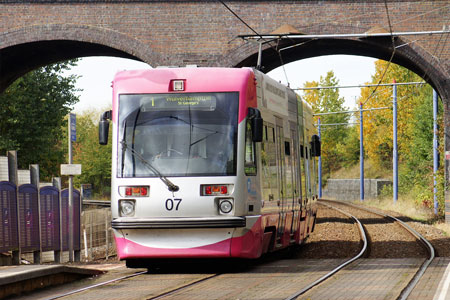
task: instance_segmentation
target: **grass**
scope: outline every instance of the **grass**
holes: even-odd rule
[[[416,221],[424,223],[431,224],[435,227],[445,232],[446,235],[450,236],[450,224],[446,224],[442,218],[436,218],[432,210],[426,207],[419,207],[414,200],[414,195],[399,195],[398,201],[394,204],[392,197],[386,197],[370,200],[365,200],[364,205],[375,207],[387,211],[395,211]],[[365,160],[364,173],[366,179],[380,179],[380,178],[392,180],[392,170],[387,170],[381,171],[374,167],[370,160]],[[354,179],[360,177],[360,167],[358,163],[356,165],[346,168],[341,169],[331,174],[330,178],[337,179]],[[359,200],[354,203],[360,204]]]
[[[433,224],[435,227],[441,230],[446,233],[447,236],[450,236],[450,224],[448,224],[444,222],[441,222]]]
[[[364,205],[377,208],[382,210],[389,211],[393,211],[408,217],[413,220],[423,223],[429,224],[443,231],[445,235],[450,236],[450,224],[446,224],[444,219],[436,217],[431,209],[424,207],[418,207],[413,200],[404,197],[400,197],[395,204],[392,198],[387,198],[365,200]],[[355,204],[361,204],[361,201],[355,201]]]

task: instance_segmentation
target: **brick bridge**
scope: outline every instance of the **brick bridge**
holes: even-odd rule
[[[253,33],[218,1],[206,0],[199,1],[111,0],[36,0],[32,1],[0,0],[0,91],[26,72],[40,66],[64,59],[86,56],[105,55],[130,58],[143,61],[153,66],[195,64],[201,66],[255,66],[257,45],[238,39],[236,35]],[[375,28],[377,32],[390,29],[394,32],[429,31],[442,30],[444,25],[450,28],[450,4],[448,0],[425,1],[421,0],[356,0],[252,1],[227,0],[226,4],[259,34],[268,34],[287,24],[308,35],[354,33],[363,33]],[[396,50],[392,61],[408,68],[420,75],[436,89],[445,105],[446,150],[450,151],[450,44],[449,34],[441,35],[404,36],[395,39]],[[387,60],[391,57],[393,46],[390,38],[342,38],[285,40],[266,45],[263,52],[263,67],[266,72],[286,63],[305,58],[333,54],[348,54],[369,56]],[[280,47],[306,42],[301,45],[281,52],[281,57],[274,47]],[[450,219],[450,201],[448,209]]]

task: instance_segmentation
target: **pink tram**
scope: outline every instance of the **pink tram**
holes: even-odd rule
[[[311,108],[292,91],[259,71],[249,68],[160,68],[145,70],[118,72],[113,82],[113,109],[102,114],[99,129],[100,144],[108,144],[109,119],[113,122],[112,147],[112,224],[119,258],[126,261],[129,267],[139,266],[150,259],[181,258],[258,258],[264,253],[302,243],[314,229],[317,194],[316,157],[320,155],[320,141],[314,130]]]

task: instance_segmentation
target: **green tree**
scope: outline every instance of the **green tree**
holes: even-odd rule
[[[99,117],[104,110],[90,110],[77,115],[77,142],[74,143],[73,157],[74,163],[78,163],[82,165],[82,174],[75,177],[74,182],[76,185],[89,183],[92,184],[94,193],[96,197],[106,197],[110,196],[111,173],[111,164],[112,144],[110,141],[107,146],[99,145],[98,138],[98,125]],[[110,138],[111,136],[111,125],[110,127]]]
[[[28,168],[28,164],[35,163],[40,164],[41,177],[46,179],[59,173],[59,164],[63,162],[65,149],[61,144],[63,134],[61,129],[66,124],[65,117],[79,99],[75,94],[76,90],[74,85],[76,80],[76,76],[62,76],[63,72],[76,64],[75,60],[49,65],[30,72],[17,80],[0,95],[0,153],[4,153],[8,150],[18,150],[19,168]]]
[[[432,90],[430,85],[420,86],[397,86],[398,119],[397,126],[399,170],[399,193],[413,197],[418,204],[431,207],[433,202],[433,162],[432,155],[433,135]],[[385,171],[392,168],[393,138],[393,131],[392,110],[378,110],[364,113],[364,137],[366,153],[377,169]],[[390,64],[382,83],[392,83],[394,79],[398,82],[412,82],[423,81],[418,75],[398,65]],[[379,87],[363,108],[384,107],[392,107],[392,88]],[[372,78],[372,83],[378,83],[389,62],[378,60],[375,64],[376,71]],[[368,88],[364,88],[361,93],[360,101],[365,102],[373,92]],[[439,201],[443,202],[443,187],[440,187]],[[442,128],[443,121],[441,113],[438,122]],[[440,136],[441,146],[443,138],[443,133],[441,129]],[[442,111],[442,104],[440,103],[440,111]],[[437,182],[443,182],[441,177]],[[442,146],[439,152],[443,152]]]
[[[338,125],[336,126],[323,126],[321,135],[322,147],[322,167],[324,176],[329,177],[332,172],[337,170],[343,166],[344,158],[339,151],[344,147],[343,143],[347,138],[349,128],[344,125]],[[305,94],[303,99],[311,104],[314,113],[335,112],[348,110],[344,105],[344,98],[340,97],[338,88],[330,88],[332,89],[308,90]],[[333,71],[329,71],[325,77],[320,77],[319,83],[315,82],[306,82],[304,87],[324,86],[328,86],[332,87],[336,86],[340,83],[336,78]],[[347,114],[332,114],[328,115],[324,115],[320,117],[322,124],[335,124],[348,123],[350,116]],[[315,123],[317,123],[318,117],[315,117]]]

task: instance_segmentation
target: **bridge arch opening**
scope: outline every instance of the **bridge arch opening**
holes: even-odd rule
[[[439,92],[439,88],[441,87],[440,94],[445,96],[445,89],[447,78],[448,78],[443,70],[440,65],[435,65],[428,62],[422,57],[421,59],[418,53],[412,54],[409,52],[403,53],[396,53],[399,57],[396,59],[392,59],[392,65],[394,64],[399,65],[413,72],[424,79],[426,81],[435,89]],[[290,77],[294,73],[288,74],[287,79],[284,76],[283,71],[280,70],[282,66],[278,67],[279,63],[284,61],[284,65],[287,69],[287,66],[296,64],[294,62],[304,62],[312,60],[320,60],[327,61],[330,57],[330,53],[337,53],[341,54],[342,49],[326,50],[328,49],[318,49],[315,55],[312,51],[308,54],[303,52],[296,54],[292,52],[290,57],[282,56],[282,61],[277,53],[270,56],[272,61],[265,61],[263,56],[263,65],[267,67],[262,70],[270,74],[277,70],[278,75],[276,79],[286,80],[290,83],[292,88],[301,87],[306,80],[302,82],[291,80],[296,77]],[[389,60],[392,52],[391,53],[387,52],[383,55],[376,53],[369,55],[363,52],[356,53],[352,53],[353,55],[357,54],[358,57],[353,56],[353,60],[363,56],[368,58],[369,57],[384,60],[385,62]],[[427,94],[427,97],[422,98],[428,102],[429,108],[429,112],[432,112],[431,93]],[[328,71],[333,70],[332,66],[322,68],[323,72],[319,75],[325,77]],[[425,115],[425,113],[422,118],[430,120],[429,123],[432,121],[432,114]],[[440,186],[438,192],[440,196],[444,196],[444,188]],[[362,81],[356,81],[350,84],[355,85],[364,84],[363,79],[359,79]],[[431,139],[429,140],[430,144],[427,149],[431,154],[433,150],[433,146],[431,144]],[[348,101],[346,101],[347,106],[352,110],[356,105],[356,101],[353,101],[351,108],[348,104]],[[441,95],[441,99],[444,104],[449,103],[445,99],[449,100],[448,96],[444,99]],[[299,69],[298,72],[304,72],[309,73],[309,69]],[[314,80],[318,82],[318,76],[313,78],[307,79],[310,82]],[[448,126],[443,126],[445,127],[440,127],[446,132],[448,132]],[[440,171],[445,170],[446,174],[448,169],[446,165],[445,167],[440,169]],[[411,138],[411,132],[408,134],[403,133],[404,137],[405,135]],[[360,88],[358,90],[358,99],[361,95]],[[375,67],[370,75],[375,75]],[[344,90],[339,89],[339,96],[342,96],[341,92]],[[440,209],[444,209],[441,202],[439,205]],[[445,112],[444,111],[444,119],[447,123],[449,118],[445,119]],[[448,137],[446,133],[445,138],[448,144]],[[389,160],[385,160],[391,162],[393,157],[389,157]],[[295,60],[296,55],[302,58]],[[402,164],[403,169],[406,164],[404,161]],[[442,116],[442,110],[437,114]],[[368,79],[367,82],[371,82],[371,79]],[[342,78],[338,77],[336,78],[339,80]],[[267,52],[271,50],[266,49]],[[290,63],[286,63],[287,60]],[[264,63],[267,62],[267,66]],[[423,123],[419,124],[423,126]],[[368,154],[365,152],[365,156]],[[448,177],[448,174],[444,175]],[[350,57],[348,60],[351,61]],[[274,68],[273,66],[278,66]],[[270,69],[269,72],[266,71]],[[268,54],[266,51],[266,55]]]
[[[284,64],[309,58],[331,55],[349,55],[364,56],[389,61],[406,68],[412,71],[421,77],[437,91],[444,103],[450,102],[450,83],[448,71],[445,68],[434,55],[427,52],[407,39],[396,38],[395,43],[395,52],[392,57],[393,47],[391,38],[383,38],[347,39],[283,40],[263,45],[262,58],[262,71],[266,73]],[[232,64],[238,67],[249,66],[256,66],[258,58],[258,51],[257,46],[253,43],[249,43],[237,51],[242,55]],[[274,49],[274,44],[278,50]]]
[[[28,72],[43,66],[58,62],[81,57],[92,56],[112,56],[140,60],[140,59],[123,51],[99,44],[76,41],[43,41],[20,44],[0,50],[1,64],[2,68],[0,80],[0,89],[3,90],[13,82]]]
[[[162,61],[160,55],[151,51],[139,41],[127,35],[114,31],[96,27],[70,24],[48,24],[50,25],[32,26],[1,34],[0,38],[3,42],[0,46],[0,93],[4,91],[10,84],[28,72],[46,65],[75,58],[94,56],[108,56],[124,58],[155,64]]]

